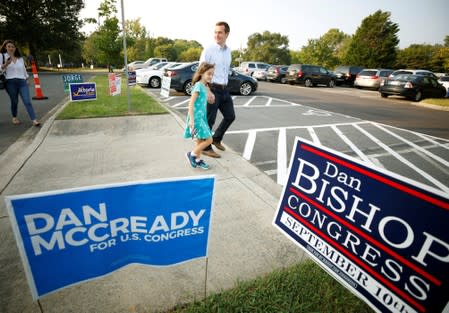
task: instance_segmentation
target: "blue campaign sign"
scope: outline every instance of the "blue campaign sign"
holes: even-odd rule
[[[215,176],[203,176],[201,177],[100,186],[78,189],[6,197],[6,202],[20,252],[34,299],[68,286],[105,275],[132,263],[137,263],[155,266],[169,266],[193,259],[207,256],[208,238],[210,224]]]
[[[136,71],[129,71],[128,74],[128,84],[129,86],[133,86],[136,85]]]
[[[384,170],[371,168],[361,162],[324,147],[318,147],[309,142],[296,138],[290,164],[289,175],[273,223],[282,232],[302,248],[319,264],[345,286],[365,301],[378,312],[416,312],[425,313],[442,312],[449,300],[449,199],[447,194]]]
[[[70,90],[70,100],[73,101],[81,101],[96,100],[97,96],[96,89],[96,83],[91,82],[88,82],[84,83],[71,83],[69,84]]]

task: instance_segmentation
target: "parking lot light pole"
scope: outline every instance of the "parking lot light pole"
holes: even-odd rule
[[[126,85],[126,89],[128,104],[128,112],[132,111],[131,110],[131,100],[129,87],[128,80],[129,82],[129,77],[127,61],[127,54],[126,37],[126,33],[124,13],[124,7],[123,0],[121,0],[121,14],[122,20],[123,38],[124,58],[125,71],[126,79],[125,83]]]

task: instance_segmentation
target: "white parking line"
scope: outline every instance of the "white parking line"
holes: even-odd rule
[[[254,96],[243,105],[244,107],[249,106],[250,103],[256,99],[256,96]]]
[[[287,170],[287,147],[286,132],[286,128],[281,128],[279,131],[278,141],[277,154],[277,183],[281,185],[285,185],[288,175]]]
[[[189,102],[190,101],[190,97],[189,99],[187,99],[183,101],[173,105],[172,107],[177,107],[181,105]]]
[[[327,124],[323,124],[308,126],[295,126],[281,127],[263,128],[254,129],[246,130],[242,130],[228,131],[225,133],[230,134],[242,134],[247,133],[251,131],[263,132],[270,131],[278,131],[281,129],[279,128],[284,128],[287,130],[303,129],[316,128],[324,128],[329,127],[333,125],[338,126],[348,126],[360,124],[365,124],[370,122],[363,121],[359,121],[361,122],[349,122],[339,123]]]
[[[314,129],[312,128],[314,127],[307,127],[307,129],[312,139],[313,143],[319,146],[321,145],[321,143]]]
[[[251,159],[252,152],[254,147],[257,132],[254,130],[250,131],[249,131],[247,139],[243,153],[243,155],[242,155],[244,159],[249,160]]]
[[[414,170],[420,174],[429,181],[431,182],[441,190],[447,193],[449,193],[449,188],[429,174],[416,166],[390,148],[390,147],[383,143],[378,139],[374,136],[362,128],[358,125],[354,125],[354,127],[358,129],[360,132],[364,134],[374,142],[385,150],[389,152],[390,154],[401,162]]]
[[[270,106],[273,99],[273,98],[270,97],[265,105],[266,106]]]
[[[362,160],[371,165],[373,165],[373,164],[369,158],[354,144],[353,144],[351,140],[346,136],[334,125],[331,126],[331,127],[340,138],[357,154]]]
[[[373,125],[398,139],[407,144],[427,155],[432,158],[448,167],[449,167],[449,162],[436,155],[425,149],[396,134],[390,131],[384,127],[375,123],[373,123]]]

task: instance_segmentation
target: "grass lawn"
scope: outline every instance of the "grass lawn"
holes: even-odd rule
[[[432,98],[430,99],[426,99],[422,101],[422,102],[430,104],[442,106],[447,107],[449,107],[449,98],[444,98],[436,99]]]
[[[108,80],[107,75],[96,75],[91,81],[96,83],[97,89],[97,100],[90,101],[70,102],[57,117],[57,119],[72,119],[81,118],[104,117],[116,116],[133,115],[158,114],[163,114],[168,113],[165,108],[160,105],[156,100],[149,96],[138,86],[130,86],[129,88],[131,97],[131,110],[128,112],[128,98],[126,94],[126,85],[124,79],[122,79],[122,90],[121,95],[115,96],[109,96]]]
[[[283,270],[279,270],[252,281],[239,283],[237,287],[221,293],[212,295],[203,300],[175,308],[167,313],[226,313],[230,312],[249,313],[316,313],[374,313],[372,309],[340,284],[311,260],[304,262]]]

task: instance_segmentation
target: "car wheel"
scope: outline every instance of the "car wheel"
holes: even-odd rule
[[[383,98],[387,98],[389,96],[385,93],[381,93],[381,97]]]
[[[282,84],[286,84],[287,82],[287,78],[286,77],[282,77],[280,80],[281,85]]]
[[[415,95],[414,99],[412,99],[416,102],[418,102],[422,100],[422,92],[419,90],[418,90]]]
[[[252,84],[248,82],[243,82],[245,83],[242,83],[239,90],[241,95],[246,96],[250,95],[252,93],[253,89],[253,88]]]
[[[192,88],[193,88],[192,83],[192,82],[193,81],[189,80],[185,82],[184,87],[183,89],[185,94],[189,96],[191,96]]]
[[[308,77],[305,81],[305,87],[312,87],[313,85],[312,80],[309,78]]]
[[[149,86],[152,88],[160,88],[161,84],[161,81],[159,77],[151,77],[149,81]]]
[[[332,78],[328,83],[328,87],[330,88],[334,88],[335,86],[335,82]]]

